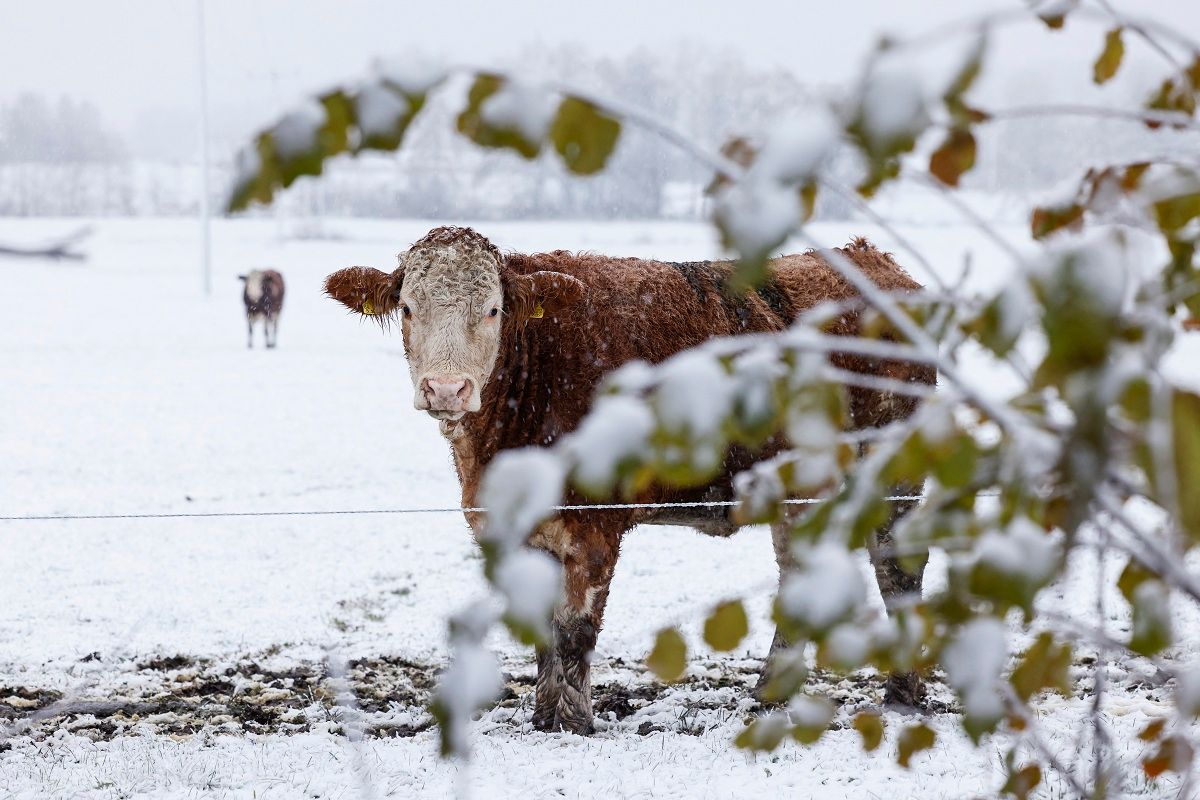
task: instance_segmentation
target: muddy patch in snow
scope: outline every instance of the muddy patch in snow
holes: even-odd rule
[[[436,682],[436,667],[396,658],[364,659],[349,662],[346,677],[355,694],[355,707],[338,704],[337,687],[323,663],[276,664],[268,652],[261,657],[221,661],[180,656],[160,657],[119,668],[106,676],[101,687],[66,695],[55,691],[0,685],[0,721],[14,733],[40,739],[62,729],[100,741],[124,735],[158,734],[184,738],[198,733],[227,734],[282,734],[324,730],[338,732],[352,715],[372,734],[382,736],[411,736],[433,725],[424,707]]]
[[[341,733],[350,721],[372,737],[410,737],[432,728],[434,722],[427,710],[442,666],[393,656],[348,661],[345,678],[353,692],[353,704],[338,701],[338,685],[323,662],[285,661],[271,651],[241,658],[220,660],[174,655],[112,665],[93,689],[65,693],[0,683],[0,724],[12,734],[40,740],[62,729],[100,741],[128,735],[158,734],[184,739],[195,735],[286,734],[320,731]],[[699,734],[713,726],[748,717],[760,709],[751,692],[761,665],[755,660],[695,664],[683,680],[670,686],[650,679],[642,666],[616,657],[597,665],[594,674],[594,708],[600,732],[646,735],[659,732]],[[502,698],[481,716],[483,730],[509,729],[530,730],[536,673],[532,661],[510,663]],[[873,675],[839,676],[818,672],[811,679],[814,689],[830,695],[839,705],[857,707],[879,702],[882,683]]]
[[[341,735],[350,723],[372,737],[411,737],[434,728],[428,708],[442,665],[395,657],[362,658],[348,662],[345,678],[353,692],[353,703],[338,700],[339,686],[323,662],[287,661],[269,652],[224,661],[177,655],[112,665],[95,689],[64,694],[50,689],[25,687],[0,680],[0,730],[39,741],[62,729],[98,741],[133,735],[162,735],[180,739],[200,735],[290,734],[320,731]],[[594,709],[599,736],[649,735],[663,733],[698,735],[713,728],[749,719],[762,710],[752,693],[762,663],[752,659],[694,663],[681,681],[667,686],[650,678],[642,665],[613,657],[595,665],[593,680]],[[480,731],[532,732],[535,668],[532,661],[511,661],[502,697],[480,717]],[[817,669],[809,676],[808,691],[825,695],[842,710],[833,726],[862,709],[881,706],[883,678],[869,671],[843,675]],[[928,716],[959,712],[955,699],[937,675],[930,683]],[[1131,694],[1152,695],[1162,687],[1142,686],[1134,678],[1124,689]],[[1077,692],[1087,689],[1077,680]]]

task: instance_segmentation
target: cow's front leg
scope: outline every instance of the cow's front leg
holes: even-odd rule
[[[562,601],[554,613],[551,643],[538,652],[538,675],[534,725],[539,729],[559,730],[585,735],[593,731],[590,663],[600,629],[618,551],[616,537],[610,538],[594,530],[569,537],[570,547],[562,550],[564,593]]]
[[[893,532],[895,524],[916,505],[918,501],[894,501],[889,519],[868,542],[868,548],[880,591],[889,614],[899,599],[920,599],[922,592],[923,574],[928,558],[927,553],[919,557],[919,563],[910,571],[893,552],[895,546]],[[925,704],[925,686],[921,676],[916,670],[905,673],[894,672],[888,677],[885,688],[885,703],[920,708]],[[892,494],[904,496],[920,494],[920,488],[897,486]]]
[[[537,730],[547,732],[554,730],[562,681],[562,669],[555,643],[556,635],[553,631],[552,623],[551,641],[545,645],[541,645],[536,648],[537,676],[535,691],[535,704],[532,725]]]

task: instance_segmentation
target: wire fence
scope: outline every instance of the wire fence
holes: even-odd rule
[[[102,520],[234,518],[245,517],[292,517],[459,513],[490,513],[487,507],[454,507],[373,509],[262,511],[164,512],[97,514],[37,514],[0,516],[0,522],[73,521]],[[683,502],[570,504],[552,506],[550,510],[557,512],[618,510],[638,510],[735,507],[742,501],[691,501]],[[826,498],[792,498],[781,501],[787,505],[810,505],[825,502]],[[920,495],[894,495],[881,498],[889,502],[918,501],[924,498]]]

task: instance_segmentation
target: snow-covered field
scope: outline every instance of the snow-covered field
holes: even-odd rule
[[[894,731],[905,719],[887,711],[890,735],[876,754],[862,754],[854,730],[833,730],[810,749],[788,744],[771,756],[747,757],[729,741],[755,707],[748,693],[772,632],[766,618],[775,567],[767,535],[754,528],[722,541],[672,527],[636,530],[625,543],[595,661],[600,733],[591,738],[530,732],[532,653],[504,638],[493,641],[512,677],[509,696],[474,729],[476,757],[468,769],[441,760],[424,702],[446,658],[445,617],[484,591],[475,549],[460,514],[442,513],[0,522],[0,723],[63,700],[66,712],[37,722],[0,744],[0,797],[439,797],[468,789],[479,796],[606,797],[960,797],[995,793],[1000,781],[1002,737],[975,751],[956,729],[951,696],[930,715],[939,742],[904,771],[894,764]],[[203,296],[198,263],[198,227],[189,221],[98,221],[85,264],[0,260],[0,515],[369,510],[456,506],[459,498],[448,451],[431,420],[411,408],[411,389],[398,338],[354,321],[319,291],[323,276],[356,263],[383,267],[430,226],[424,222],[326,221],[317,239],[270,219],[215,223],[213,297]],[[479,228],[504,249],[570,248],[689,261],[716,255],[711,229],[691,223],[490,223]],[[967,227],[903,227],[952,282],[971,253],[968,285],[985,293],[1002,284],[1009,270],[1000,252]],[[280,268],[289,283],[278,350],[246,349],[237,273],[262,265]],[[715,656],[700,645],[696,622],[716,600],[749,594],[752,632],[734,656]],[[683,685],[663,688],[640,666],[658,627],[686,622],[697,653]],[[1126,734],[1165,710],[1164,692],[1118,670],[1107,715]],[[1038,706],[1051,747],[1070,748],[1086,711],[1086,679],[1072,699],[1048,698]],[[847,680],[817,676],[844,703],[840,718],[881,700],[881,682],[868,674]],[[1074,576],[1045,599],[1069,613],[1089,614],[1092,565],[1077,563]],[[35,241],[74,226],[66,221],[0,220],[0,240]],[[815,225],[814,233],[831,245],[863,232],[914,265],[891,238],[863,225]],[[359,711],[337,706],[327,669],[347,664]],[[1012,385],[1011,376],[981,360],[966,365],[999,395]],[[1181,608],[1185,658],[1200,649],[1197,620]],[[1173,785],[1165,779],[1125,789],[1157,797]],[[357,746],[344,737],[344,722],[364,725],[369,734]],[[1200,348],[1190,340],[1177,360],[1182,373]],[[1113,626],[1125,623],[1125,609],[1114,600]]]

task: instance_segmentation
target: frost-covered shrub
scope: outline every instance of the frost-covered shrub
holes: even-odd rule
[[[480,642],[500,619],[526,641],[542,641],[561,578],[550,560],[521,548],[532,528],[552,515],[569,485],[594,498],[628,493],[648,481],[695,485],[708,480],[731,444],[755,445],[782,433],[792,448],[736,478],[740,521],[789,521],[798,569],[784,580],[775,604],[778,623],[794,640],[773,662],[773,686],[789,704],[748,724],[735,744],[770,751],[788,737],[810,744],[837,716],[827,699],[802,694],[810,642],[821,665],[840,670],[941,670],[962,704],[964,730],[979,743],[996,734],[1006,781],[996,791],[1025,798],[1052,775],[1071,793],[1099,797],[1128,779],[1130,752],[1148,781],[1172,771],[1189,787],[1195,718],[1200,712],[1200,669],[1174,660],[1173,606],[1200,604],[1200,578],[1188,559],[1200,544],[1200,395],[1165,378],[1164,359],[1181,330],[1200,328],[1200,167],[1181,154],[1151,158],[1138,154],[1088,170],[1074,189],[1034,210],[1029,226],[1041,252],[1009,251],[1017,269],[995,296],[982,301],[946,291],[901,300],[879,291],[846,259],[829,251],[829,263],[861,294],[862,336],[829,337],[824,327],[845,309],[814,308],[785,333],[708,343],[658,365],[631,363],[612,374],[586,421],[552,448],[506,453],[494,461],[481,497],[490,510],[484,562],[500,602],[473,606],[450,623],[455,656],[436,703],[447,753],[465,754],[470,715],[499,689],[496,666]],[[626,125],[644,125],[713,167],[714,222],[746,286],[761,278],[768,255],[790,235],[808,236],[803,224],[819,191],[864,200],[889,181],[912,178],[951,192],[976,163],[976,131],[1006,111],[976,107],[972,95],[991,31],[1014,14],[981,17],[960,62],[933,80],[915,67],[923,39],[884,42],[869,58],[848,101],[783,119],[759,137],[738,137],[714,155],[642,112],[562,86],[528,86],[505,74],[476,73],[456,125],[483,147],[509,148],[531,159],[548,146],[579,175],[602,171]],[[241,159],[231,209],[262,200],[339,153],[398,148],[408,124],[448,73],[400,62],[362,83],[329,92],[266,129]],[[1127,20],[1111,7],[1049,0],[1027,4],[1052,29],[1072,15],[1109,24],[1091,74],[1101,84],[1120,70],[1127,36],[1151,41],[1166,64],[1160,87],[1138,108],[1069,108],[1101,118],[1115,115],[1197,136],[1200,45],[1168,25]],[[831,369],[829,355],[850,348],[878,360],[918,359],[939,368],[940,390],[908,421],[848,438],[845,381],[866,380]],[[873,614],[854,555],[888,514],[893,487],[925,487],[925,496],[885,544],[897,558],[921,560],[932,547],[947,551],[951,567],[945,588]],[[1136,748],[1116,741],[1103,713],[1108,663],[1119,656],[1174,684],[1174,705],[1142,731]],[[1131,608],[1131,630],[1113,630],[1102,613],[1095,628],[1043,612],[1038,598],[1081,553],[1121,562],[1119,578],[1099,569],[1090,604],[1115,587]],[[1093,754],[1091,771],[1046,748],[1038,731],[1037,698],[1045,691],[1070,692],[1075,650],[1099,653],[1085,663],[1094,708],[1073,752]],[[1003,402],[962,372],[959,355],[981,349],[1021,378],[1019,391]],[[746,632],[746,612],[737,599],[719,604],[704,624],[705,641],[718,650],[732,649]],[[682,635],[661,630],[646,663],[665,680],[677,679],[688,665]],[[1157,236],[1158,251],[1132,247],[1127,235],[1072,233],[1114,215]],[[936,743],[933,729],[915,722],[892,737],[900,765]],[[863,167],[856,186],[844,186],[828,168],[838,146],[851,146]],[[883,717],[864,711],[850,721],[868,751],[884,741]],[[783,502],[801,495],[818,501],[785,518]],[[1001,238],[960,203],[981,238]],[[876,377],[875,389],[922,394],[922,388],[892,385]]]

